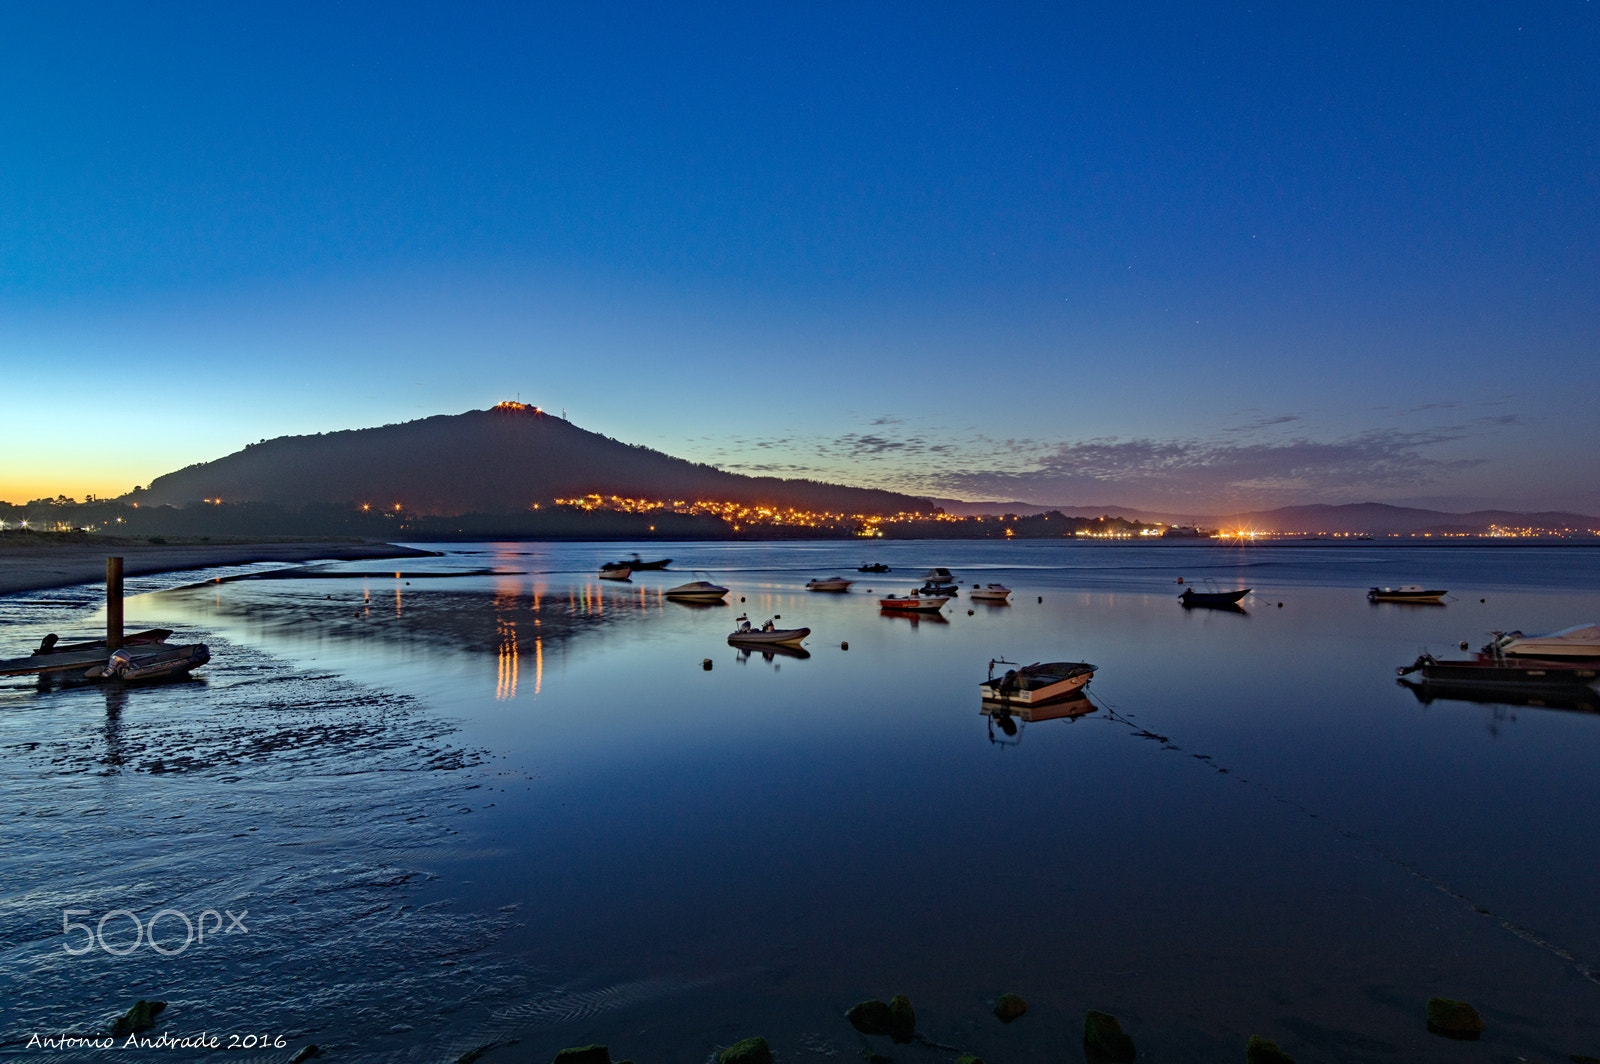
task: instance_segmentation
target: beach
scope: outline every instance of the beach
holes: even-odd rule
[[[32,535],[25,537],[0,536],[0,595],[104,581],[106,556],[123,556],[127,577],[228,565],[278,561],[287,562],[397,558],[427,556],[429,552],[387,543],[364,541],[221,541],[159,543],[103,537],[59,537]]]

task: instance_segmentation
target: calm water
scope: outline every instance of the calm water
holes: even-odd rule
[[[625,555],[628,545],[456,544],[396,575],[383,562],[181,587],[188,577],[143,582],[128,623],[172,626],[212,644],[203,680],[124,690],[0,680],[0,1055],[102,1058],[25,1048],[34,1034],[98,1032],[138,997],[170,1003],[156,1032],[283,1037],[285,1047],[231,1057],[282,1061],[308,1041],[329,1049],[329,1059],[446,1061],[491,1041],[485,1060],[547,1061],[561,1046],[608,1042],[615,1058],[697,1062],[748,1034],[763,1034],[785,1061],[853,1058],[869,1043],[900,1061],[946,1062],[973,1051],[993,1063],[1078,1059],[1083,1011],[1112,1011],[1137,1040],[1141,1061],[1238,1059],[1251,1033],[1275,1039],[1299,1060],[1560,1061],[1600,1053],[1600,715],[1536,706],[1424,701],[1395,683],[1394,667],[1496,629],[1537,631],[1600,619],[1600,549],[1383,547],[1245,549],[1124,543],[675,544],[673,572],[636,574],[631,585],[592,578],[597,563]],[[1087,717],[1022,723],[1014,736],[980,715],[976,687],[990,660],[1084,659],[1099,664]],[[94,924],[113,910],[248,913],[245,932],[209,931],[206,941],[166,957],[143,943],[120,957],[61,932],[69,919]],[[1016,588],[1009,606],[955,600],[938,620],[882,616],[867,593],[905,590],[931,564]],[[8,648],[20,651],[46,632],[93,629],[97,588],[0,598]],[[892,1047],[862,1037],[841,1016],[862,997],[913,998],[924,1042]],[[813,628],[805,658],[742,654],[725,644],[735,616]],[[1426,1033],[1422,1003],[1434,994],[1476,1003],[1489,1027],[1482,1041],[1461,1044]],[[1176,581],[1254,587],[1243,612],[1183,611]],[[1452,590],[1445,607],[1371,606],[1369,584],[1419,582]],[[702,569],[730,587],[729,606],[692,608],[659,592]],[[849,596],[807,594],[809,577],[853,573],[869,557],[895,573],[861,576]],[[1031,1011],[1003,1027],[988,1013],[995,995],[1012,990]],[[102,942],[128,950],[135,929],[121,914],[102,926]],[[185,925],[164,916],[158,939],[170,951],[182,943]]]

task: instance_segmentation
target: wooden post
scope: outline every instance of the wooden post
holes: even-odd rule
[[[106,626],[108,650],[113,652],[121,648],[123,644],[124,611],[123,590],[123,581],[124,559],[119,556],[108,556],[106,560]]]

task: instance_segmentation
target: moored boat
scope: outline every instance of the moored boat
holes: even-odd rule
[[[820,592],[847,592],[854,581],[836,576],[824,579],[812,579],[805,584],[806,590]]]
[[[985,585],[972,587],[968,593],[968,597],[975,601],[1006,602],[1012,590],[1002,584],[990,583]]]
[[[1088,683],[1097,669],[1095,665],[1083,662],[1059,662],[1037,663],[1008,671],[998,678],[993,675],[994,665],[1003,663],[998,658],[990,662],[988,678],[979,684],[983,700],[1007,705],[1015,703],[1025,705],[1047,702],[1070,695]]]
[[[752,626],[747,617],[741,616],[738,620],[739,627],[727,637],[730,645],[794,645],[799,643],[810,634],[810,628],[780,629],[775,627],[774,620],[769,619],[759,628]]]
[[[878,604],[882,610],[921,612],[938,612],[949,600],[948,596],[924,596],[913,590],[909,595],[903,596],[890,595],[879,599]]]
[[[700,602],[721,601],[728,593],[729,588],[703,580],[696,580],[668,589],[664,593],[667,598],[683,601]]]
[[[892,571],[890,567],[883,563],[870,563],[859,566],[857,572],[870,573],[887,573]]]
[[[1184,592],[1179,596],[1179,600],[1185,608],[1196,607],[1237,607],[1241,599],[1253,589],[1246,588],[1235,591],[1197,591],[1187,587]]]
[[[1402,677],[1418,673],[1424,681],[1472,685],[1478,687],[1535,688],[1592,688],[1600,679],[1600,664],[1584,662],[1525,658],[1511,660],[1490,654],[1481,654],[1474,660],[1440,660],[1424,652],[1409,666],[1398,667],[1397,674]]]
[[[1447,590],[1425,588],[1420,585],[1411,584],[1398,587],[1371,587],[1366,595],[1369,601],[1436,604],[1447,594]]]
[[[599,579],[617,581],[631,581],[632,570],[626,566],[608,567],[600,568],[597,575]]]

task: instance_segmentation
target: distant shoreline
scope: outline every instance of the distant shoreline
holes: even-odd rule
[[[46,536],[13,537],[0,535],[0,596],[104,581],[106,556],[123,556],[126,577],[210,567],[270,561],[356,560],[428,556],[431,552],[386,543],[351,541],[266,541],[153,543],[105,537],[61,537],[63,542],[51,543]]]

